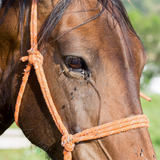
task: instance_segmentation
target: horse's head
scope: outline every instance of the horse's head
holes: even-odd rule
[[[40,51],[44,57],[44,62],[43,66],[51,94],[56,107],[61,118],[69,133],[74,134],[95,126],[134,115],[142,114],[142,112],[139,95],[140,91],[140,78],[142,70],[147,60],[147,56],[141,43],[134,31],[127,17],[121,2],[113,0],[99,1],[94,0],[90,1],[66,1],[52,2],[43,0],[38,3],[39,7],[38,14],[39,16],[38,27],[43,26],[39,33],[39,45]],[[32,70],[22,101],[19,117],[19,121],[20,127],[28,139],[33,143],[46,151],[52,159],[63,159],[62,148],[60,143],[61,135],[56,126],[49,112],[40,89],[34,70]],[[122,133],[103,138],[97,140],[89,141],[77,144],[73,153],[73,159],[94,159],[98,160],[113,159],[133,160],[138,159],[153,159],[155,154],[150,139],[147,128],[140,128]],[[15,104],[15,100],[19,89],[21,74],[23,64],[19,61],[15,70],[12,83],[12,103]],[[24,27],[24,36],[27,40],[27,27]],[[30,48],[24,42],[23,51]]]

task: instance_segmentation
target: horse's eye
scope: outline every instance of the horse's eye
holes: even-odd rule
[[[86,81],[90,76],[91,78],[91,73],[87,66],[85,61],[82,58],[73,56],[68,56],[64,57],[65,66],[64,64],[63,67],[64,65],[64,70],[65,68],[64,73],[65,71],[66,70],[67,75],[70,77],[78,78],[82,78],[83,77]]]
[[[84,69],[84,62],[81,58],[77,57],[67,57],[65,61],[67,66],[73,69]]]

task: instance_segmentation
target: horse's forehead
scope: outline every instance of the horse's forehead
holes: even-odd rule
[[[95,7],[97,6],[97,3],[93,0],[89,3],[88,1],[84,1],[84,3],[83,0],[81,1],[76,1],[72,4],[69,7],[66,12],[63,16],[60,22],[62,27],[61,30],[61,31],[65,32],[69,30],[67,29],[71,29],[83,24],[86,24],[87,21],[89,21],[100,12],[100,11],[99,7]],[[95,20],[91,22],[93,23],[88,23],[87,27],[88,26],[91,26],[90,30],[94,28],[97,28],[96,25],[93,25],[97,22]]]
[[[75,15],[74,17],[70,23],[66,23],[64,22],[62,26],[59,31],[58,36],[58,37],[60,36],[61,38],[58,41],[60,45],[62,45],[61,49],[65,51],[62,51],[68,53],[76,52],[77,54],[90,53],[98,54],[97,50],[98,51],[102,45],[102,41],[105,41],[106,37],[101,34],[99,34],[105,30],[101,29],[103,30],[99,30],[97,29],[96,20],[93,21],[81,26],[74,28],[74,27],[78,26],[78,23],[81,24],[81,21],[77,22],[79,21],[75,18],[77,17]],[[71,20],[68,16],[67,20],[69,21]],[[62,35],[63,35],[62,38],[61,35]]]
[[[64,43],[68,45],[68,48],[70,43],[72,45],[72,49],[78,45],[82,46],[81,47],[81,49],[90,48],[98,48],[102,45],[102,41],[105,41],[106,37],[104,35],[106,31],[106,22],[101,23],[101,16],[96,19],[90,21],[91,18],[99,13],[99,11],[95,10],[94,11],[86,12],[77,12],[73,13],[71,12],[65,15],[64,15],[59,24],[58,32],[57,36],[59,41],[64,44]],[[60,39],[58,38],[61,37]]]

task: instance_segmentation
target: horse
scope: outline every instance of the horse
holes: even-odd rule
[[[38,48],[44,58],[43,67],[50,92],[58,113],[61,118],[64,125],[70,134],[74,134],[79,133],[87,129],[124,118],[143,114],[140,102],[140,79],[143,68],[147,60],[147,55],[143,46],[139,38],[131,24],[121,0],[38,0],[38,19],[37,23],[38,37]],[[31,0],[1,0],[0,11],[0,105],[0,135],[14,122],[14,116],[16,101],[22,80],[22,74],[27,62],[22,63],[19,59],[23,56],[29,55],[26,53],[30,48],[30,24]],[[22,98],[18,121],[20,127],[25,135],[31,142],[45,151],[54,160],[63,160],[63,148],[61,145],[61,140],[62,134],[58,129],[46,104],[33,67],[30,72],[30,75]],[[157,159],[154,151],[148,131],[147,127],[140,127],[128,131],[98,139],[81,142],[75,145],[75,148],[72,153],[73,160],[94,160],[92,159],[101,160],[146,160]]]

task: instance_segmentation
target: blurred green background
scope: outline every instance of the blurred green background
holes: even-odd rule
[[[157,77],[160,76],[160,1],[158,0],[129,0],[122,0],[128,13],[130,19],[132,23],[132,24],[141,40],[147,52],[148,56],[148,61],[143,72],[142,82],[141,87],[146,88],[147,86],[150,82],[153,77]]]
[[[151,93],[149,89],[147,89],[149,85],[152,78],[160,76],[160,1],[158,0],[130,0],[131,4],[128,0],[122,0],[128,12],[131,21],[136,31],[143,43],[148,55],[148,61],[143,73],[141,84],[142,88],[143,91],[152,98],[151,102],[144,101],[146,100],[141,99],[143,111],[148,117],[150,121],[150,125],[149,130],[151,137],[151,139],[157,155],[157,159],[159,159],[160,160],[160,116],[160,94],[157,94]],[[0,160],[41,160],[48,159],[47,155],[41,150],[33,145],[32,147],[28,149],[14,150],[0,150]],[[15,124],[11,127],[15,128]]]

